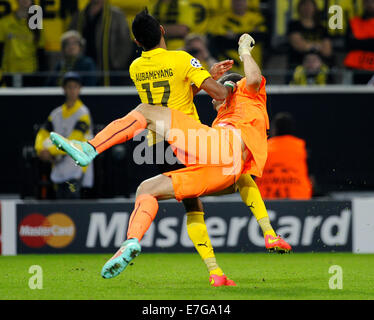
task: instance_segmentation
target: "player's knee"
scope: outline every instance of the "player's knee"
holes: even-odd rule
[[[139,185],[136,191],[136,197],[137,197],[143,194],[151,194],[152,196],[152,192],[151,188],[150,183],[145,180]]]
[[[137,111],[143,114],[143,116],[147,118],[147,117],[151,119],[153,117],[159,113],[159,109],[161,109],[161,106],[146,104],[148,103],[141,103],[134,109]]]
[[[162,189],[160,185],[153,179],[152,178],[144,181],[139,185],[136,192],[136,196],[138,196],[144,194],[148,194],[153,196],[158,197],[161,195],[162,195]]]
[[[134,109],[137,111],[141,113],[142,113],[146,111],[149,105],[145,103],[141,103]]]
[[[148,125],[148,129],[150,129],[150,126],[153,124],[154,120],[154,112],[155,106],[150,105],[145,103],[141,103],[134,109],[138,112],[142,114],[147,121]]]

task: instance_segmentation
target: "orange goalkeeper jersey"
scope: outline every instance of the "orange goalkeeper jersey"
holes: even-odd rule
[[[241,79],[237,84],[237,89],[232,98],[223,105],[219,110],[216,118],[213,123],[213,127],[223,124],[227,124],[231,125],[240,131],[241,137],[244,143],[251,154],[247,159],[244,165],[243,173],[248,173],[261,178],[267,157],[267,132],[269,128],[269,121],[266,106],[267,97],[265,88],[266,80],[263,76],[262,81],[259,89],[257,93],[251,93],[246,86],[246,78]]]

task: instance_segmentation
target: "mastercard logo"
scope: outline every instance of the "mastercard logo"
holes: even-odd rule
[[[46,245],[48,245],[54,248],[63,248],[69,245],[74,239],[76,232],[76,228],[74,223],[70,217],[63,213],[55,213],[45,216],[36,212],[25,217],[19,224],[19,235],[22,242],[32,248],[40,248]]]

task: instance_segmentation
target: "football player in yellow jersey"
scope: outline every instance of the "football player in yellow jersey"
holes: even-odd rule
[[[208,71],[203,68],[199,61],[185,51],[171,51],[167,50],[164,36],[166,31],[146,10],[138,13],[133,22],[132,29],[137,45],[144,49],[141,56],[130,65],[130,75],[136,87],[142,102],[151,104],[160,105],[181,111],[195,119],[200,120],[193,100],[194,94],[201,89],[205,90],[208,94],[220,100],[224,100],[229,90],[216,82]],[[210,274],[215,274],[224,277],[222,270],[217,263],[204,220],[203,206],[199,198],[183,200],[187,215],[187,231],[193,243],[206,265]],[[215,66],[218,78],[232,66],[232,61],[225,61]],[[183,165],[172,166],[167,164],[159,166],[160,171],[164,172],[183,167]],[[224,285],[233,285],[233,281],[226,281]],[[164,138],[159,138],[154,142],[161,142]],[[153,141],[151,133],[149,139]]]
[[[211,69],[211,73],[207,72],[201,65],[199,61],[184,51],[167,51],[164,37],[164,28],[144,10],[135,17],[132,28],[136,43],[145,50],[140,57],[133,62],[130,67],[130,75],[135,84],[142,102],[160,105],[181,111],[195,119],[199,119],[197,111],[193,101],[193,96],[202,88],[213,98],[221,95],[217,100],[222,100],[222,88],[214,79],[218,79],[232,67],[233,61],[227,60],[217,64]],[[187,229],[189,236],[207,267],[210,275],[215,274],[223,277],[223,272],[217,263],[205,223],[202,202],[198,199],[186,199],[183,201],[187,214]],[[269,234],[275,237],[276,235],[270,223],[266,209],[257,186],[250,175],[242,175],[235,188],[239,188],[244,203],[250,208],[260,225],[265,236]],[[171,170],[170,165],[163,168],[163,172]],[[233,285],[234,281],[230,280],[225,285]]]

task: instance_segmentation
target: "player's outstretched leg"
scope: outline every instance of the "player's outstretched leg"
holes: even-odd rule
[[[53,131],[50,135],[50,139],[58,148],[63,150],[74,159],[77,164],[81,166],[87,166],[96,156],[114,145],[125,142],[133,138],[137,134],[147,127],[147,121],[143,115],[137,110],[133,110],[122,118],[113,121],[102,130],[92,139],[86,142],[81,142],[67,139]]]
[[[141,247],[139,243],[138,239],[134,238],[135,239],[129,239],[124,242],[123,243],[118,251],[114,254],[112,258],[106,262],[102,269],[101,274],[103,278],[107,279],[112,278],[118,276],[121,272],[125,270],[125,269],[134,258],[138,256],[141,251]]]
[[[123,272],[128,265],[141,251],[140,241],[150,226],[156,215],[158,210],[158,203],[156,198],[149,194],[143,194],[138,196],[137,196],[134,210],[130,217],[127,235],[128,240],[125,241],[117,252],[113,256],[113,257],[106,262],[102,269],[101,274],[103,278],[108,279],[117,276],[122,272]]]
[[[86,166],[99,154],[117,144],[123,143],[129,140],[147,128],[156,132],[160,135],[164,137],[170,128],[171,120],[171,113],[170,109],[162,107],[144,104],[140,104],[138,107],[130,112],[122,118],[113,121],[102,130],[92,139],[86,142],[71,141],[54,132],[50,134],[51,141],[59,148],[63,150],[68,154],[81,166]],[[158,126],[159,122],[163,124]]]

